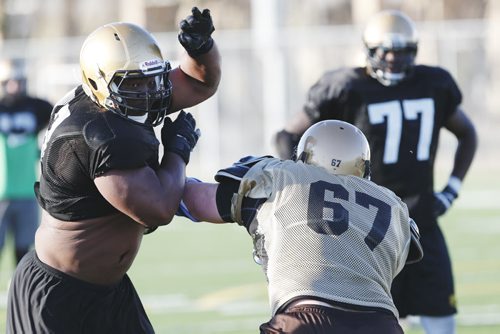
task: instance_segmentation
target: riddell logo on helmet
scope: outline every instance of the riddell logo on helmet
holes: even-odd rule
[[[152,71],[160,69],[163,69],[164,65],[164,62],[161,60],[157,59],[153,59],[151,60],[147,60],[140,64],[140,69],[144,72]]]

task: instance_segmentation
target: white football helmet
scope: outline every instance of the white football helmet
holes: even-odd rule
[[[142,116],[143,121],[153,125],[159,125],[166,115],[170,102],[172,90],[168,76],[171,64],[163,59],[159,46],[153,36],[143,28],[131,23],[118,22],[104,25],[89,35],[83,44],[80,54],[80,64],[84,89],[99,105],[131,120],[136,120]]]
[[[307,164],[313,165],[325,168],[330,174],[353,175],[369,179],[370,175],[370,150],[368,142],[361,130],[347,122],[336,120],[326,120],[317,123],[308,128],[301,137],[297,147],[297,158]]]
[[[391,86],[399,83],[410,75],[414,66],[418,43],[418,39],[416,27],[411,19],[400,11],[394,10],[387,10],[378,13],[370,19],[365,28],[363,35],[363,41],[367,57],[367,66],[369,74],[385,86]],[[390,51],[395,55],[390,61],[386,57]]]

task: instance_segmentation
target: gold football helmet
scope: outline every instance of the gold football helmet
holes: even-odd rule
[[[337,120],[326,120],[317,123],[308,128],[302,136],[297,147],[297,158],[307,164],[313,165],[325,168],[330,174],[353,175],[369,179],[370,173],[370,150],[368,142],[361,130],[354,126],[346,122]]]
[[[386,86],[396,85],[409,76],[412,72],[417,51],[418,39],[416,27],[410,18],[401,12],[396,10],[387,10],[378,13],[370,19],[365,28],[363,35],[363,41],[367,57],[367,67],[370,75]],[[387,53],[392,52],[392,58],[388,60]]]
[[[141,27],[131,23],[118,22],[104,25],[89,35],[83,44],[80,54],[80,64],[84,89],[101,106],[126,118],[155,126],[161,123],[165,116],[170,103],[172,89],[168,76],[171,64],[163,59],[159,46],[153,36]]]

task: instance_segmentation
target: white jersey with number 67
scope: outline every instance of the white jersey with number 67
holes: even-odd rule
[[[407,206],[393,192],[368,180],[353,176],[331,175],[322,168],[288,160],[270,159],[262,160],[250,169],[241,182],[237,200],[233,201],[234,220],[242,224],[242,198],[268,198],[258,209],[248,229],[254,240],[256,256],[260,259],[268,281],[269,298],[273,314],[290,299],[300,296],[312,296],[349,304],[388,309],[398,318],[398,312],[392,300],[390,290],[393,278],[403,269],[408,254],[411,236]]]

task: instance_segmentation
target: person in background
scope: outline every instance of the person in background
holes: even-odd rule
[[[230,167],[219,171],[215,176],[217,183],[204,183],[188,178],[179,215],[188,217],[192,220],[219,223],[235,222],[246,228],[254,243],[254,256],[266,275],[272,319],[260,326],[260,334],[286,333],[299,334],[403,333],[398,321],[398,312],[391,297],[390,288],[393,279],[407,263],[419,261],[423,257],[416,225],[408,215],[407,207],[393,192],[370,181],[370,149],[364,134],[353,125],[342,121],[326,120],[311,126],[303,135],[298,145],[296,161],[265,157],[247,157]]]
[[[311,125],[324,120],[335,119],[346,121],[357,126],[366,134],[372,153],[373,181],[392,190],[407,204],[411,216],[419,226],[425,258],[416,265],[405,267],[395,280],[392,287],[392,296],[402,318],[411,315],[420,315],[422,324],[427,334],[450,334],[455,332],[455,316],[457,312],[451,263],[444,236],[438,224],[438,218],[445,214],[459,194],[462,183],[473,160],[477,145],[475,126],[461,109],[462,95],[456,83],[444,68],[415,64],[418,44],[417,30],[412,20],[400,11],[388,10],[376,14],[369,20],[363,34],[367,62],[365,67],[343,68],[326,72],[310,89],[303,110],[292,119],[276,136],[276,147],[280,157],[287,158],[292,156],[301,134]],[[444,190],[434,192],[434,167],[440,132],[443,128],[451,132],[458,141],[450,177]]]
[[[28,95],[25,61],[21,59],[1,59],[0,64],[0,201],[0,249],[3,249],[7,236],[12,234],[15,253],[15,259],[16,265],[33,245],[36,230],[39,223],[39,212],[33,189],[33,184],[37,178],[40,152],[38,142],[39,136],[48,124],[52,107],[51,103],[45,100]]]
[[[220,55],[211,34],[214,30],[210,11],[194,7],[191,14],[180,25],[179,40],[186,52],[174,70],[163,57],[157,42],[151,33],[136,24],[124,22],[108,23],[91,33],[83,43],[80,53],[82,84],[71,91],[55,105],[42,148],[40,181],[35,185],[36,196],[43,210],[41,222],[36,234],[34,251],[27,254],[17,267],[9,291],[7,311],[7,333],[150,333],[154,331],[138,295],[127,273],[137,255],[144,233],[150,233],[160,226],[169,224],[178,208],[185,185],[185,169],[199,136],[194,116],[181,110],[198,104],[215,94],[220,80]],[[155,135],[154,126],[161,126],[161,139],[165,153],[159,162],[159,142]],[[167,115],[180,110],[176,118]]]

